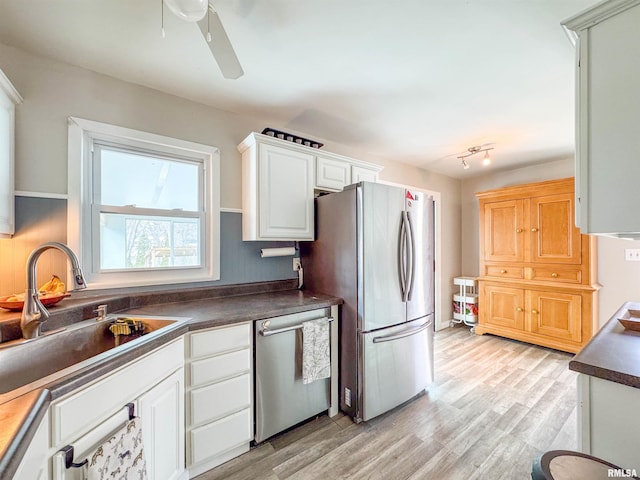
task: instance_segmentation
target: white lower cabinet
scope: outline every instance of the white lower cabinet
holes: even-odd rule
[[[578,380],[578,435],[579,449],[583,452],[594,456],[616,465],[624,469],[634,469],[640,472],[640,417],[634,413],[640,401],[640,389],[579,373]]]
[[[80,463],[115,432],[126,424],[128,416],[126,404],[134,403],[134,415],[141,419],[144,454],[149,479],[164,480],[183,480],[188,477],[185,469],[184,438],[185,412],[184,403],[184,337],[180,337],[78,390],[52,403],[49,410],[51,434],[47,442],[53,480],[73,480],[82,478],[82,468],[65,468],[64,455],[60,450],[67,446],[74,446],[73,462]]]
[[[148,479],[178,480],[184,472],[185,443],[184,424],[184,369],[179,369],[138,399],[138,415],[141,419],[142,423],[143,442],[145,449]]]
[[[249,445],[253,437],[252,343],[251,322],[237,325],[209,329],[189,334],[186,345],[187,375],[186,397],[187,401],[187,466],[190,478],[196,476],[249,450]]]
[[[48,447],[49,445],[49,416],[47,412],[42,420],[13,477],[13,480],[49,480],[49,474]]]

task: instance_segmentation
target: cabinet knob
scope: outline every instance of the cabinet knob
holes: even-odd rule
[[[518,307],[516,308],[517,312],[522,312],[523,310],[523,308],[522,307]]]
[[[554,272],[551,274],[552,279],[553,278],[557,278],[558,276],[558,274]]]
[[[537,310],[534,309],[530,312],[535,315],[539,313]]]
[[[522,233],[523,229],[519,228],[517,228],[516,231],[516,233]]]
[[[538,228],[534,227],[535,228],[531,228],[531,232],[537,232],[538,230]]]
[[[507,272],[507,270],[503,269],[501,269],[500,272],[502,274],[506,274]]]

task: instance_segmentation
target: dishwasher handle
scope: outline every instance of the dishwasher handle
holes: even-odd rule
[[[373,343],[379,343],[391,341],[407,337],[421,332],[432,326],[432,322],[430,320],[429,322],[414,328],[400,332],[400,333],[388,335],[389,336],[375,337],[373,339]]]
[[[294,330],[298,330],[303,328],[303,324],[299,324],[287,327],[285,327],[273,330],[269,330],[268,327],[270,322],[268,320],[262,323],[263,329],[259,331],[259,335],[266,337]],[[327,317],[327,322],[329,323],[335,320],[331,317]]]

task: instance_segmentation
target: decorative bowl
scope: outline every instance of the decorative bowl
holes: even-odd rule
[[[40,301],[45,307],[53,305],[59,302],[63,299],[70,296],[71,294],[67,292],[62,293],[50,294],[40,297]],[[8,310],[15,311],[20,311],[23,309],[24,301],[18,300],[10,301],[6,300],[12,297],[10,296],[0,297],[0,307]]]
[[[636,310],[627,310],[622,318],[618,318],[618,321],[622,324],[625,329],[640,332],[640,311]]]

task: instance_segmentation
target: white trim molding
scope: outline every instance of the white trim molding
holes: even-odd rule
[[[65,200],[69,197],[67,194],[63,194],[43,192],[25,191],[15,190],[15,196],[34,198],[53,199],[61,199]]]
[[[11,82],[6,76],[0,68],[0,88],[11,100],[15,105],[21,104],[23,102],[23,98],[15,88]]]
[[[573,31],[580,31],[586,29],[623,11],[640,4],[640,0],[608,0],[600,3],[569,18],[561,23],[565,27]]]
[[[105,288],[144,285],[153,285],[220,280],[220,150],[216,147],[74,117],[68,117],[68,170],[67,237],[69,246],[76,252],[81,260],[89,288]],[[152,269],[102,270],[96,259],[99,254],[99,245],[96,241],[95,208],[92,187],[95,173],[92,164],[95,141],[97,150],[99,142],[108,142],[121,145],[125,148],[141,149],[149,152],[189,159],[202,164],[202,210],[204,217],[201,247],[203,254],[201,267],[176,267]]]

